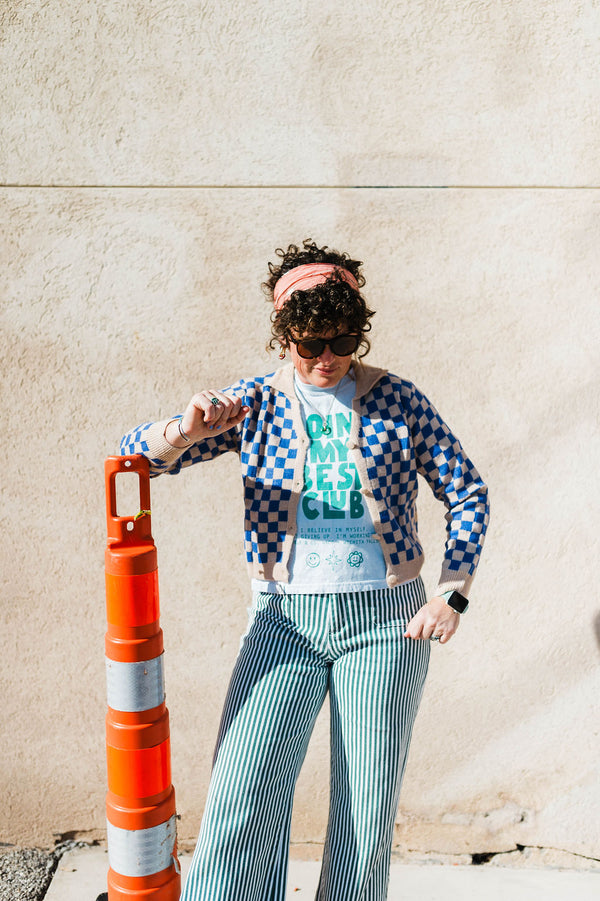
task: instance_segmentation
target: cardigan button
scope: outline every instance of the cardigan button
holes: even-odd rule
[[[349,439],[346,443],[346,447],[349,449],[355,449],[357,446],[356,442],[352,441],[354,440]]]
[[[393,587],[398,584],[399,580],[397,576],[396,576],[392,574],[388,576],[387,576],[386,580],[389,587]]]

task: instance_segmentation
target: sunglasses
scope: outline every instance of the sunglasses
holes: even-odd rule
[[[312,359],[320,356],[324,351],[326,347],[329,347],[332,353],[337,356],[348,356],[354,353],[357,349],[362,338],[358,335],[345,334],[326,340],[322,338],[314,337],[303,338],[291,341],[296,345],[299,356],[305,359]]]

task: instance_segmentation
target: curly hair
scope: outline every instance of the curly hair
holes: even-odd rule
[[[358,357],[366,356],[371,346],[365,334],[371,329],[370,319],[375,314],[368,307],[359,290],[354,289],[340,275],[334,274],[326,281],[307,290],[295,290],[280,310],[274,310],[271,316],[271,340],[266,347],[273,349],[278,341],[289,342],[293,335],[318,335],[344,327],[349,333],[361,335]],[[361,262],[352,259],[346,254],[331,249],[326,246],[320,247],[310,239],[305,239],[301,248],[291,243],[286,250],[279,248],[275,251],[282,261],[279,265],[269,262],[270,278],[261,286],[272,305],[275,285],[281,276],[295,267],[311,263],[329,263],[344,268],[354,276],[360,289],[366,282],[360,271]]]

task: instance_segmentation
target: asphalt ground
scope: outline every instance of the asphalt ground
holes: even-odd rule
[[[593,869],[573,869],[557,866],[534,867],[509,865],[503,866],[493,862],[482,865],[426,863],[396,863],[392,864],[388,901],[482,901],[574,901],[600,901],[600,869],[595,862],[589,862]],[[68,843],[50,852],[33,849],[4,849],[0,856],[0,901],[96,901],[105,891],[109,857],[104,846]],[[317,861],[302,861],[291,859],[286,901],[313,901],[318,880],[320,865]],[[180,858],[184,878],[191,861],[191,853],[184,853]]]

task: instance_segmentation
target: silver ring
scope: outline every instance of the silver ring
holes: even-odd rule
[[[215,406],[220,406],[221,403],[220,400],[215,397],[211,398],[211,403]]]
[[[431,636],[430,639],[430,641],[440,641],[441,636]]]

